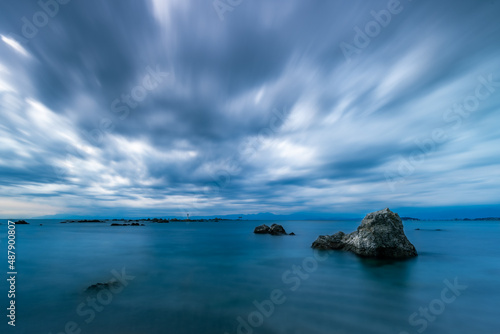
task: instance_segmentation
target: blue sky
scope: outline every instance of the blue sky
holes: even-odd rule
[[[134,1],[26,0],[3,2],[0,9],[0,217],[73,216],[164,216],[267,213],[316,217],[356,217],[386,207],[419,217],[500,216],[500,1],[259,1],[218,1],[158,0]]]

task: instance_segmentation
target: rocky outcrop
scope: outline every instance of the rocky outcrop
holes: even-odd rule
[[[133,223],[129,224],[125,223],[122,224],[118,223],[113,223],[109,226],[145,226],[145,224]]]
[[[386,209],[368,214],[362,221],[357,230],[347,235],[342,232],[329,236],[319,236],[316,241],[312,244],[312,248],[323,249],[329,249],[350,251],[360,256],[367,257],[398,259],[402,259],[417,256],[417,252],[415,248],[407,238],[404,233],[402,221],[398,214],[393,212],[386,208]]]
[[[159,218],[161,219],[155,218],[154,219],[153,217],[152,222],[157,223],[168,223],[171,222],[167,219],[165,219]]]
[[[282,225],[276,224],[272,224],[271,227],[268,226],[264,224],[259,226],[258,226],[254,229],[254,233],[258,234],[262,234],[281,235],[287,235],[286,231],[285,230]]]
[[[24,220],[20,220],[16,222],[13,224],[19,225],[30,224]]]

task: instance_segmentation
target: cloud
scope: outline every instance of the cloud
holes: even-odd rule
[[[348,213],[360,214],[383,207],[420,207],[498,204],[498,157],[493,154],[500,140],[497,129],[500,100],[500,77],[497,15],[500,5],[494,2],[480,3],[472,1],[431,3],[402,1],[403,10],[348,62],[339,45],[353,42],[357,30],[375,18],[369,13],[387,8],[387,1],[353,2],[331,1],[311,4],[300,1],[251,1],[225,13],[223,22],[210,2],[180,1],[122,1],[118,4],[93,1],[67,3],[32,39],[23,35],[23,16],[29,19],[41,8],[27,0],[8,3],[0,14],[0,117],[0,169],[2,202],[0,215],[6,216],[30,212],[93,215],[148,215],[153,212],[163,215],[273,212],[282,214],[296,212],[333,214]],[[466,114],[454,108],[476,92],[481,80],[493,77],[488,98],[481,100],[476,111]],[[443,140],[433,141],[438,130]]]
[[[0,39],[15,50],[24,56],[28,56],[28,52],[23,48],[21,44],[14,39],[1,35],[0,34]]]

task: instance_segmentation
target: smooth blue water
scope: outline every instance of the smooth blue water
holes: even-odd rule
[[[419,252],[418,258],[408,261],[389,263],[363,259],[348,253],[335,251],[315,253],[310,246],[317,236],[338,231],[351,232],[360,224],[356,221],[286,221],[278,223],[298,235],[278,237],[252,234],[253,228],[263,221],[227,221],[216,223],[190,223],[150,224],[144,227],[110,227],[109,223],[59,224],[59,220],[29,220],[31,225],[16,225],[17,239],[17,317],[15,330],[8,325],[6,316],[2,315],[1,333],[71,333],[73,329],[64,325],[73,320],[82,333],[121,333],[125,334],[154,333],[238,333],[238,316],[248,322],[248,316],[257,310],[253,302],[269,301],[272,290],[281,290],[283,295],[260,327],[239,328],[241,333],[317,334],[322,333],[421,333],[459,334],[464,333],[500,333],[500,244],[498,240],[500,226],[499,222],[405,222],[406,234]],[[91,284],[109,281],[112,269],[119,270],[136,277],[119,293],[111,294],[112,298],[90,322],[90,314],[78,315],[76,309],[82,303],[87,312],[85,289]],[[0,250],[5,274],[7,270],[6,246],[7,220],[1,220]],[[450,303],[443,303],[441,294],[446,287],[444,280],[454,281],[456,277],[459,285],[468,285],[455,296],[449,291],[444,295]],[[430,304],[436,314],[429,313],[428,320],[418,314],[420,307],[428,308]],[[309,271],[297,275],[292,272],[292,267],[306,265]],[[7,287],[5,279],[2,284],[4,312],[7,306]],[[254,324],[259,324],[259,314],[253,313]],[[415,324],[409,324],[409,317],[415,312]]]

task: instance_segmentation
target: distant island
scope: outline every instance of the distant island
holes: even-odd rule
[[[188,218],[184,219],[172,218],[169,219],[161,218],[132,219],[127,219],[123,218],[121,219],[95,219],[73,220],[68,220],[62,221],[59,223],[101,223],[114,222],[117,226],[116,222],[137,223],[145,222],[158,223],[181,222],[210,222],[229,221],[233,219],[214,218],[208,219],[192,219]]]
[[[24,220],[20,220],[18,221],[17,221],[13,224],[18,225],[25,225],[30,224]]]

